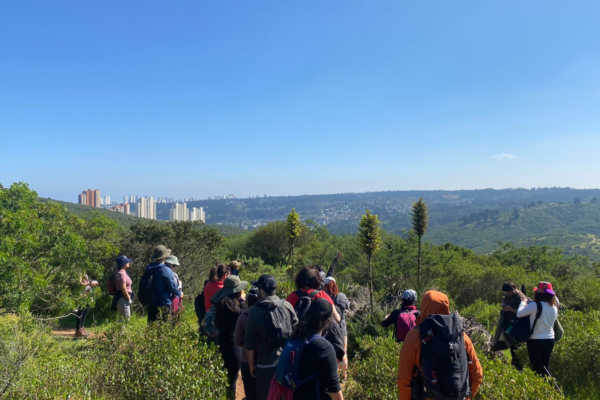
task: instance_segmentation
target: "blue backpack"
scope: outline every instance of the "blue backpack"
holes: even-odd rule
[[[204,330],[207,335],[212,338],[217,337],[219,333],[219,329],[216,327],[215,323],[216,313],[216,309],[213,304],[206,313],[204,317]]]
[[[316,340],[322,339],[326,339],[319,335],[314,335],[307,340],[299,338],[293,339],[288,341],[282,351],[279,360],[276,373],[276,380],[280,385],[293,391],[297,390],[303,385],[319,374],[316,373],[303,379],[299,379],[299,374],[301,362],[301,355],[306,346]]]

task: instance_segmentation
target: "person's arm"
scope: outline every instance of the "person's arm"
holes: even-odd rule
[[[126,300],[131,301],[129,294],[126,287],[126,282],[122,282],[121,285],[121,291],[123,295],[124,298],[126,298]]]
[[[247,315],[243,314],[237,319],[236,325],[234,333],[234,344],[239,347],[243,347],[244,343],[244,339],[245,331],[244,327],[246,323],[247,319]]]
[[[256,378],[255,374],[256,370],[256,365],[254,361],[254,354],[255,354],[254,350],[251,350],[247,348],[246,352],[248,360],[249,367],[251,375],[254,378]]]
[[[341,257],[341,253],[339,251],[338,253],[334,259],[328,270],[326,277],[332,277],[334,272],[334,270],[337,265],[339,257]]]
[[[319,371],[320,377],[319,385],[323,387],[328,393],[341,393],[341,386],[339,380],[337,358],[336,353],[333,347],[325,342],[319,344],[323,350],[321,356],[316,357],[320,365]]]
[[[531,302],[530,304],[525,303],[527,302],[522,302],[519,306],[519,307],[517,311],[517,317],[520,318],[527,316],[528,316],[537,312],[537,306],[535,302]]]
[[[397,383],[399,395],[399,400],[411,400],[412,392],[412,386],[413,372],[420,354],[420,337],[419,331],[416,329],[409,332],[402,347],[399,358],[399,363]]]
[[[163,277],[163,281],[165,285],[167,291],[171,294],[176,297],[180,297],[181,293],[178,289],[176,285],[171,272],[169,268],[167,267],[163,267],[161,272]]]
[[[329,396],[331,400],[343,400],[343,395],[341,391],[340,391],[336,393],[329,393]]]
[[[393,324],[397,324],[398,315],[400,311],[401,310],[397,309],[392,312],[392,313],[387,315],[385,318],[381,323],[382,327],[388,327]]]
[[[464,334],[466,351],[470,361],[470,363],[468,367],[469,371],[469,377],[472,394],[473,399],[482,383],[483,377],[483,371],[477,356],[477,354],[471,340],[468,335]]]
[[[341,321],[341,317],[339,313],[337,311],[336,307],[333,307],[333,311],[332,315],[335,321],[339,324]]]

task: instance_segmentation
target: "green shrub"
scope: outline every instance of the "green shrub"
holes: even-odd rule
[[[356,314],[355,314],[353,318],[347,321],[348,339],[348,347],[349,357],[352,358],[361,351],[362,341],[364,338],[369,336],[374,337],[392,338],[392,332],[393,326],[388,328],[384,328],[380,325],[383,318],[394,310],[391,307],[387,308],[376,305],[375,309],[372,312],[368,310],[363,310]]]
[[[493,334],[499,319],[501,308],[499,304],[490,304],[481,300],[476,300],[473,304],[459,310],[461,317],[466,318],[473,317],[481,324],[482,324],[487,331]]]

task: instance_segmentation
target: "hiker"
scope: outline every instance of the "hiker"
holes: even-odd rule
[[[176,268],[180,266],[178,259],[179,258],[175,256],[171,255],[166,258],[165,265],[171,269],[173,277],[174,282],[181,295],[179,296],[171,295],[171,314],[174,315],[180,311],[182,307],[183,292],[182,291],[182,283],[175,271]]]
[[[248,316],[245,338],[244,339],[250,372],[252,376],[256,378],[256,400],[266,400],[269,393],[270,384],[276,371],[281,351],[286,339],[291,338],[292,331],[298,322],[295,311],[292,305],[276,296],[277,283],[274,277],[270,275],[263,275],[251,284],[258,289],[259,299]],[[275,323],[279,325],[279,329],[275,328]]]
[[[325,291],[332,300],[337,310],[341,317],[341,321],[340,325],[343,338],[344,354],[343,358],[340,360],[339,367],[342,372],[342,379],[346,379],[348,367],[347,350],[347,329],[345,313],[350,307],[350,302],[344,293],[340,292],[335,278],[331,277],[326,277],[324,283]]]
[[[89,303],[83,307],[79,307],[76,311],[76,328],[75,337],[86,337],[90,335],[90,333],[86,331],[84,326],[87,315],[90,309]],[[98,281],[94,280],[90,281],[87,274],[80,278],[79,283],[84,286],[84,290],[81,295],[83,297],[90,295],[92,291],[92,288],[98,286]]]
[[[258,289],[252,287],[247,296],[246,303],[247,307],[238,318],[234,334],[234,342],[236,346],[241,347],[241,371],[242,379],[246,400],[256,400],[256,379],[251,375],[248,360],[244,338],[246,333],[248,316],[259,298]]]
[[[230,274],[232,275],[239,276],[239,270],[242,265],[243,264],[235,260],[233,261],[231,261],[229,265],[230,269]]]
[[[332,299],[328,296],[326,292],[319,290],[323,285],[323,281],[316,266],[306,266],[299,271],[295,278],[295,282],[297,290],[288,295],[287,300],[297,312],[298,318],[302,319],[305,312],[309,305],[310,301],[320,298],[325,298],[333,307],[334,305]],[[334,307],[333,312],[333,317],[336,322],[341,323],[341,317]]]
[[[505,294],[502,304],[501,319],[503,316],[503,321],[502,326],[497,327],[497,329],[501,329],[501,333],[505,331],[517,318],[517,312],[521,302],[528,300],[522,292],[518,290],[516,285],[511,282],[507,282],[502,285],[502,290]],[[518,343],[514,342],[508,342],[511,358],[511,364],[518,370],[522,370],[522,366],[519,362],[516,354],[516,350],[518,347]]]
[[[323,267],[320,265],[316,265],[314,266],[318,271],[322,281],[324,282],[326,278],[331,277],[333,277],[333,274],[339,260],[342,259],[342,253],[338,252],[329,268],[327,273],[323,272]],[[324,286],[321,286],[320,290],[324,290]]]
[[[414,389],[416,398],[424,397],[424,388],[431,394],[430,398],[446,398],[469,399],[474,398],[482,382],[482,370],[474,347],[468,335],[464,333],[464,329],[461,318],[456,314],[450,313],[449,300],[445,294],[435,291],[429,291],[424,294],[421,303],[421,315],[417,321],[417,327],[409,332],[406,337],[400,353],[397,383],[398,387],[400,400],[411,400]],[[453,393],[443,393],[440,387],[446,387],[452,389]],[[448,354],[448,357],[440,357],[440,354]],[[414,376],[414,371],[418,371],[418,376]]]
[[[234,334],[238,318],[246,308],[245,297],[243,291],[249,283],[245,281],[240,281],[239,277],[232,275],[224,280],[223,287],[212,296],[211,300],[215,307],[215,326],[219,329],[218,338],[218,347],[223,359],[224,365],[227,371],[228,381],[228,397],[235,400],[236,385],[241,364],[241,348],[235,345],[234,340]]]
[[[297,400],[327,399],[344,400],[337,372],[337,366],[335,352],[330,343],[321,336],[329,324],[334,324],[332,317],[334,307],[325,299],[321,298],[313,300],[306,314],[306,319],[298,324],[290,340],[282,353],[277,370],[276,379],[272,385],[268,400],[286,398]]]
[[[389,327],[390,325],[394,325],[393,336],[397,342],[403,342],[405,339],[408,332],[415,326],[420,313],[417,309],[416,304],[417,292],[411,289],[408,289],[403,292],[402,296],[401,307],[392,311],[392,313],[387,315],[381,323],[382,327]]]
[[[204,288],[205,308],[205,312],[209,312],[208,311],[212,305],[211,299],[214,294],[223,287],[223,283],[230,274],[230,268],[228,265],[220,264],[217,267],[216,274],[211,277],[210,281],[206,284]]]
[[[539,282],[538,286],[534,290],[534,300],[528,304],[526,300],[522,301],[517,310],[517,317],[522,318],[529,315],[532,333],[527,343],[527,348],[530,360],[532,370],[539,376],[550,376],[549,365],[551,356],[555,343],[555,338],[554,325],[558,316],[558,303],[556,299],[556,295],[550,282]],[[540,305],[542,313],[537,316]]]
[[[202,332],[202,328],[204,317],[206,313],[205,305],[204,290],[207,284],[216,277],[217,269],[216,267],[212,267],[209,272],[209,278],[204,281],[202,293],[201,291],[194,300],[194,306],[199,326],[199,331]]]
[[[131,306],[134,296],[132,288],[132,281],[126,271],[130,266],[132,260],[123,255],[117,258],[117,271],[115,275],[115,285],[116,293],[115,297],[117,298],[116,307],[119,315],[122,319],[127,320],[131,317]]]
[[[146,266],[144,275],[140,281],[140,289],[138,290],[139,300],[148,306],[148,323],[155,321],[160,317],[163,320],[167,320],[171,311],[172,297],[180,297],[181,293],[175,283],[171,269],[164,264],[168,256],[171,256],[171,250],[162,245],[158,245],[153,249],[152,262]]]

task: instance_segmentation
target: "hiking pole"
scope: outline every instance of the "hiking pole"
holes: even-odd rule
[[[544,365],[544,368],[549,377],[553,380],[553,381],[557,390],[564,396],[564,394],[556,382],[556,381],[552,376],[547,368]]]

